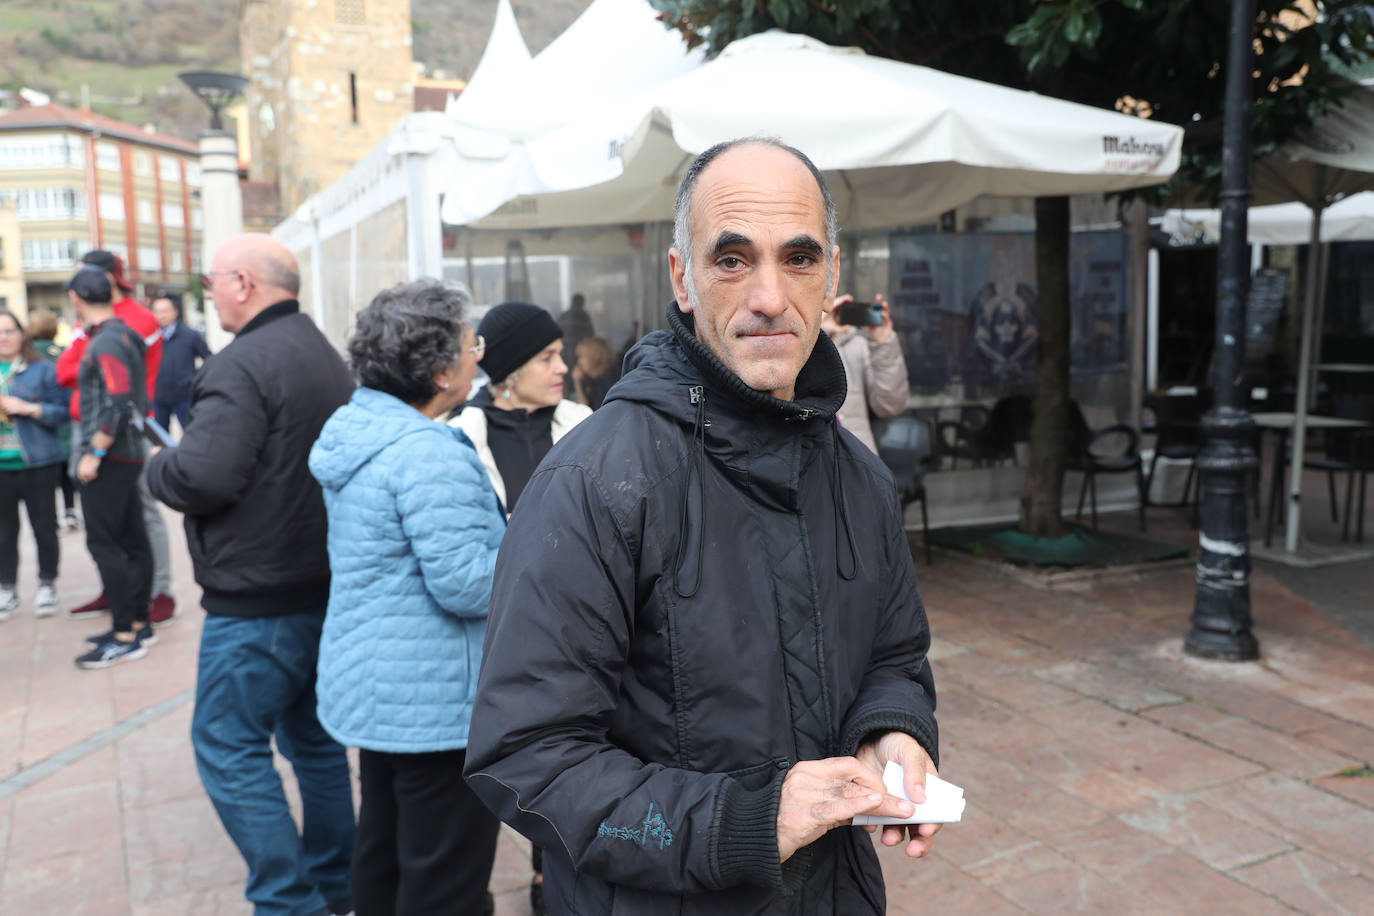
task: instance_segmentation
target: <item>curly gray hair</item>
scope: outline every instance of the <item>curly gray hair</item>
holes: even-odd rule
[[[348,343],[348,354],[353,373],[360,385],[387,393],[412,406],[428,403],[439,391],[433,376],[457,364],[462,354],[462,337],[468,326],[465,316],[472,299],[464,286],[434,279],[422,279],[396,285],[379,293],[357,316],[355,330]]]

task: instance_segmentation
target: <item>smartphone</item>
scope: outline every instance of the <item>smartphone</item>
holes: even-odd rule
[[[836,308],[834,314],[834,319],[837,324],[862,327],[875,327],[883,325],[883,307],[881,302],[865,303],[856,301],[843,304]]]

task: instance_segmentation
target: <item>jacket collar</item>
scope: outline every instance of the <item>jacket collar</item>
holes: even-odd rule
[[[682,313],[675,302],[670,302],[666,313],[669,330],[713,393],[723,394],[746,414],[755,414],[787,420],[832,419],[846,398],[847,382],[843,363],[833,342],[824,333],[820,334],[810,356],[797,376],[794,400],[786,401],[749,387],[733,372],[695,335],[694,315]]]
[[[235,337],[241,337],[276,320],[300,312],[298,300],[290,299],[278,302],[265,308],[244,325]]]

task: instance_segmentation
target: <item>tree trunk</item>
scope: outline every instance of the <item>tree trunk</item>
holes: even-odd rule
[[[1065,197],[1036,198],[1036,265],[1038,292],[1038,341],[1029,462],[1020,505],[1020,531],[1034,537],[1062,537],[1066,532],[1060,509],[1067,452],[1070,393],[1070,318],[1068,278],[1070,225],[1069,199]]]

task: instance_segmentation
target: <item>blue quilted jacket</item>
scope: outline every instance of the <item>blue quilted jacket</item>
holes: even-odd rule
[[[343,745],[394,753],[418,753],[466,748],[472,700],[480,663],[493,570],[506,524],[481,462],[466,435],[430,419],[392,396],[362,387],[326,423],[309,456],[309,469],[322,486],[328,518],[328,547],[332,576],[328,609],[320,645],[317,688],[319,719],[327,731]]]

